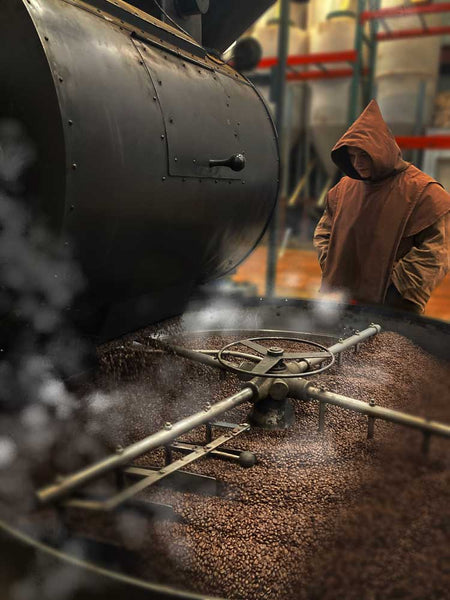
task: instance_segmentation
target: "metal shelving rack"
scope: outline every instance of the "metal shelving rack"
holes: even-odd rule
[[[349,119],[352,123],[359,113],[357,102],[357,92],[361,79],[361,70],[363,47],[366,43],[369,49],[369,74],[365,91],[367,100],[373,96],[377,44],[380,42],[403,39],[410,39],[419,37],[450,34],[450,26],[428,26],[425,20],[425,15],[438,14],[450,12],[450,2],[438,4],[411,6],[402,6],[380,9],[380,0],[358,0],[358,15],[355,39],[355,51],[360,63],[355,65],[352,95],[350,109]],[[414,135],[412,136],[399,136],[395,139],[401,148],[418,150],[431,149],[450,149],[450,136],[442,135]],[[418,27],[409,29],[392,29],[385,20],[405,17],[408,16],[417,16]],[[365,34],[364,27],[369,22],[369,37]]]
[[[305,55],[290,55],[287,59],[287,70],[286,81],[299,81],[348,77],[354,75],[354,68],[329,69],[324,65],[327,63],[347,63],[351,65],[357,62],[357,53],[355,50],[337,52],[309,54]],[[278,63],[278,58],[267,58],[261,60],[258,66],[259,69],[274,68]],[[319,67],[316,70],[300,72],[294,68],[296,67],[303,66],[312,65]]]
[[[286,81],[301,81],[353,77],[349,111],[349,124],[355,120],[360,111],[358,90],[364,77],[363,96],[366,101],[373,97],[377,42],[425,36],[450,34],[450,26],[427,26],[424,15],[450,13],[450,2],[438,4],[414,6],[401,6],[381,9],[379,0],[358,0],[358,7],[356,17],[355,48],[349,51],[287,56],[286,64]],[[398,136],[397,141],[404,149],[446,149],[450,148],[450,136],[437,135],[429,136]],[[414,16],[418,18],[419,27],[411,29],[394,30],[387,24],[386,19]],[[277,57],[261,59],[257,69],[276,69],[279,63]],[[364,43],[369,48],[368,68],[363,67],[363,53]],[[336,69],[327,69],[326,63],[347,63],[349,67]],[[315,70],[299,71],[298,67],[317,66]],[[364,33],[364,27],[369,23],[369,34]],[[379,25],[383,30],[379,32]]]

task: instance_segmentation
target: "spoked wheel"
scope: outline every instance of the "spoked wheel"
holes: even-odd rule
[[[219,350],[217,356],[218,361],[228,369],[239,374],[249,376],[259,376],[273,378],[288,378],[309,376],[323,372],[331,367],[335,361],[335,357],[333,353],[321,344],[300,338],[296,338],[272,336],[264,336],[240,340],[228,344]],[[226,355],[245,357],[250,363],[238,366],[230,360],[225,358]],[[282,345],[287,342],[302,346],[300,351],[284,350]],[[292,368],[294,363],[298,366],[300,362],[306,362],[309,369],[305,372],[300,372],[298,368]],[[251,350],[257,354],[252,354],[237,351],[240,346]],[[305,350],[304,346],[313,347]],[[327,361],[325,365],[321,366],[324,361]],[[249,365],[254,362],[253,368]]]

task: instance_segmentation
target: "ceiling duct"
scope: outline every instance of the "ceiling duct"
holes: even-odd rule
[[[223,52],[239,37],[271,6],[275,4],[275,0],[248,0],[244,2],[237,0],[127,0],[128,3],[171,25],[179,26],[197,41],[207,48]]]
[[[208,12],[202,16],[203,28],[203,46],[223,52],[259,18],[269,7],[275,3],[274,0],[247,0],[245,3],[240,0],[210,0],[210,7]]]

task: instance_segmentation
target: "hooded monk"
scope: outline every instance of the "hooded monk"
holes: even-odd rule
[[[383,304],[419,313],[423,310],[433,290],[445,276],[449,268],[450,224],[450,196],[441,185],[411,164],[402,159],[401,152],[390,130],[384,121],[376,101],[372,100],[363,112],[333,148],[331,155],[334,162],[346,175],[328,192],[326,209],[315,230],[314,241],[322,271],[322,291],[343,291],[358,302]]]

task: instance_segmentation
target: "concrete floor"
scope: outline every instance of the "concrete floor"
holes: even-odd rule
[[[282,297],[313,298],[317,297],[320,284],[321,274],[315,251],[302,249],[286,249],[279,259],[277,272],[276,287],[276,296]],[[265,246],[259,246],[239,268],[232,279],[237,282],[250,282],[256,285],[258,294],[264,295],[265,291],[266,263],[267,250]],[[450,321],[450,273],[434,292],[425,310],[425,316]]]

